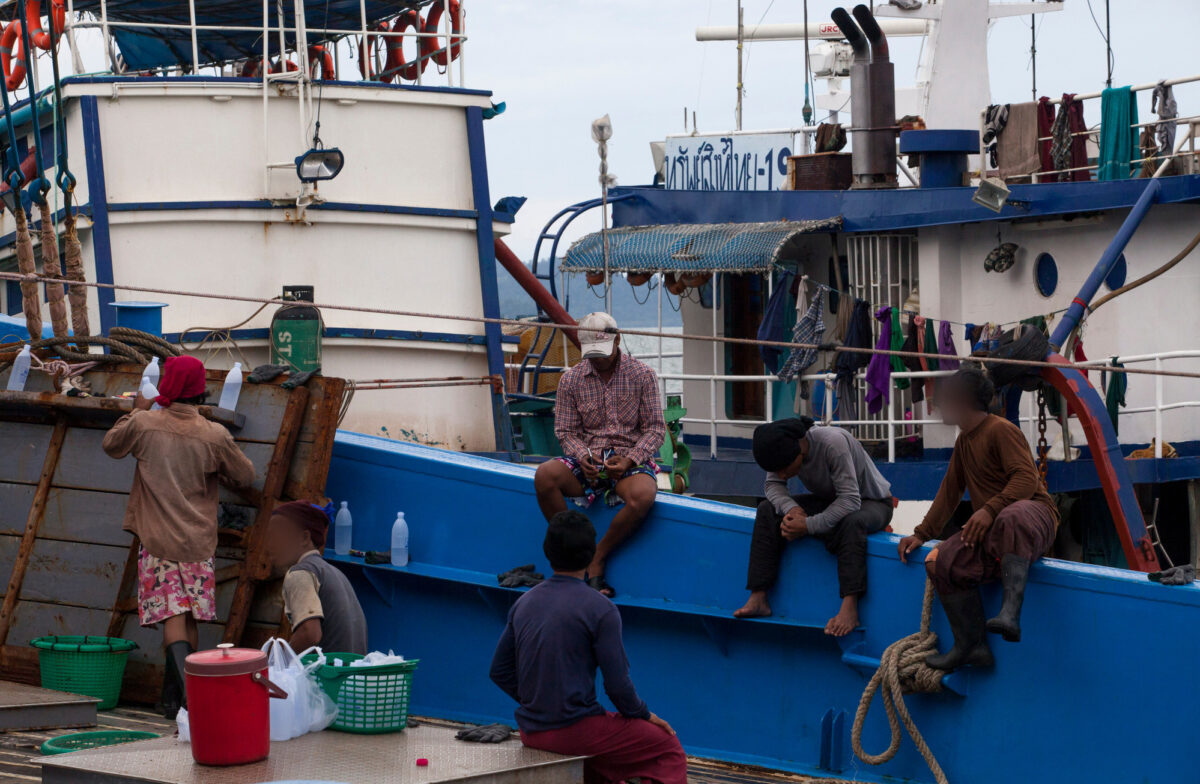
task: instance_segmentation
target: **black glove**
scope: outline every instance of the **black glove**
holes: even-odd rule
[[[264,364],[256,367],[245,379],[250,383],[265,383],[270,381],[289,370],[289,366],[283,365]]]
[[[534,564],[526,564],[507,571],[498,575],[498,580],[500,587],[510,588],[533,587],[543,582],[544,576],[540,573],[534,572]]]
[[[314,376],[320,373],[321,368],[319,367],[313,370],[291,375],[288,379],[281,384],[282,388],[290,390],[302,386],[306,385],[309,380]]]
[[[465,728],[456,733],[456,738],[464,741],[486,743],[500,743],[509,739],[513,731],[508,725],[496,723],[498,724],[485,725]]]
[[[1189,584],[1195,580],[1195,569],[1191,564],[1176,566],[1163,571],[1155,572],[1148,574],[1148,578],[1152,581],[1158,582],[1164,585],[1185,585]]]
[[[532,573],[535,567],[534,564],[528,564],[519,566],[502,573],[498,575],[498,581],[502,582],[507,578],[513,575],[524,572]]]
[[[364,562],[367,564],[375,565],[379,564],[390,563],[391,559],[391,555],[390,551],[367,551],[364,557]]]

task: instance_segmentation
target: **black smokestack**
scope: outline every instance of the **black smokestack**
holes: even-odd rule
[[[872,62],[889,62],[889,52],[887,40],[868,6],[860,4],[853,9],[853,13],[866,37],[870,41],[872,52]]]
[[[870,58],[870,49],[867,39],[846,10],[841,7],[836,7],[831,14],[831,18],[837,25],[852,47],[856,61],[867,62]]]

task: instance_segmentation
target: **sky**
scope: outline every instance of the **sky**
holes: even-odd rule
[[[508,243],[519,256],[528,260],[545,221],[564,206],[599,195],[597,151],[589,133],[592,120],[608,112],[615,130],[609,145],[609,168],[621,184],[645,184],[654,175],[648,142],[683,131],[683,108],[696,112],[700,132],[720,132],[734,128],[736,43],[694,41],[696,26],[736,24],[736,0],[467,0],[466,85],[491,90],[508,111],[485,124],[492,198],[508,195],[528,196]],[[1112,0],[1113,85],[1139,84],[1200,73],[1194,47],[1200,35],[1200,3],[1188,0]],[[1102,90],[1106,74],[1104,41],[1090,15],[1087,0],[1065,0],[1060,11],[1042,14],[1038,34],[1038,93],[1053,96]],[[802,124],[803,42],[747,43],[743,129],[795,127]],[[988,50],[993,102],[1017,102],[1031,99],[1029,16],[994,21]],[[745,24],[802,21],[803,0],[743,0]],[[898,87],[912,86],[921,39],[906,38],[892,41]],[[1186,85],[1175,88],[1181,115],[1200,113],[1200,86]],[[809,0],[809,21],[825,21],[836,4],[831,0]],[[580,233],[598,229],[598,211],[576,221]],[[1098,122],[1099,101],[1086,103],[1088,122]],[[1101,26],[1104,22],[1104,0],[1090,0]],[[1144,121],[1150,109],[1148,92],[1140,98],[1140,116]]]

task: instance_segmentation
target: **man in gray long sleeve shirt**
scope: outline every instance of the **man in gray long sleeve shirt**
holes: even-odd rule
[[[734,616],[744,618],[770,616],[771,610],[767,595],[776,580],[785,543],[809,535],[821,540],[829,551],[837,557],[841,608],[825,627],[826,634],[843,637],[858,625],[858,599],[866,591],[866,536],[887,527],[894,507],[889,486],[857,439],[841,428],[816,426],[806,417],[765,424],[756,429],[754,437],[755,461],[767,471],[765,486],[766,499],[758,508],[751,546],[747,585],[752,597]],[[799,477],[809,494],[793,497],[787,489],[788,479]]]

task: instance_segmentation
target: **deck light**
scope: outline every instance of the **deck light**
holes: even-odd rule
[[[995,212],[999,213],[1009,199],[1010,191],[1003,181],[997,178],[983,178],[972,197],[972,201]]]
[[[303,182],[309,183],[336,178],[344,166],[344,154],[337,148],[325,148],[315,147],[295,159],[298,178]]]

